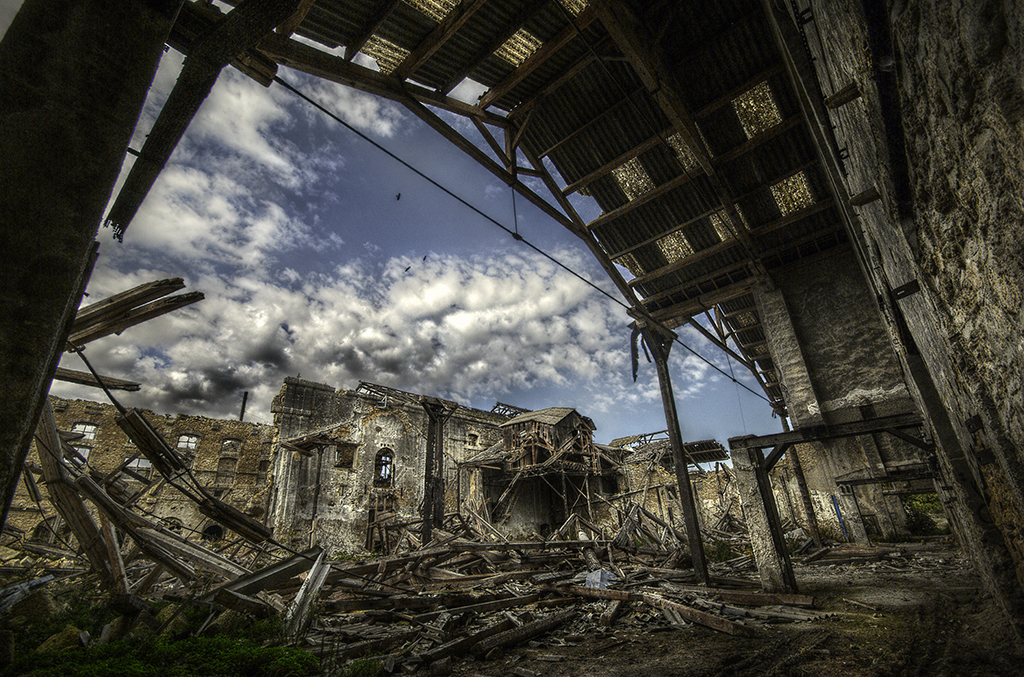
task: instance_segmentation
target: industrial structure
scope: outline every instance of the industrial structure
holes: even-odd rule
[[[0,349],[8,395],[0,400],[3,501],[9,502],[93,260],[94,239],[164,42],[188,55],[180,77],[106,219],[122,234],[196,111],[228,63],[271,87],[279,64],[398,101],[588,245],[621,293],[658,370],[686,534],[699,582],[709,578],[667,364],[677,328],[691,325],[753,372],[788,429],[776,435],[730,439],[734,470],[764,587],[792,592],[795,583],[767,473],[784,456],[800,474],[799,444],[815,444],[842,483],[935,480],[963,547],[1019,634],[1024,630],[1024,454],[1021,223],[1024,189],[1019,182],[1024,112],[1021,15],[998,3],[727,0],[723,2],[602,0],[245,0],[225,14],[209,3],[155,0],[108,4],[76,0],[57,13],[43,0],[27,0],[0,46],[2,104],[4,173],[0,212],[7,251],[20,252],[5,268],[0,301],[10,319]],[[467,117],[488,144],[483,151],[438,116],[439,109]],[[487,88],[476,105],[459,102],[448,94],[467,77]],[[573,208],[573,195],[592,196],[604,213],[586,223]],[[424,402],[430,427],[453,413],[448,402]],[[378,71],[354,64],[357,51],[376,59]],[[551,195],[531,191],[523,176],[539,178]]]

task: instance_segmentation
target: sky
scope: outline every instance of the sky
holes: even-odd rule
[[[448,399],[487,411],[498,401],[529,409],[570,405],[596,422],[596,441],[666,429],[655,367],[642,357],[637,382],[631,379],[629,318],[621,305],[522,243],[279,85],[265,88],[229,66],[224,70],[119,244],[106,227],[99,230],[100,252],[83,306],[152,280],[182,276],[189,291],[203,291],[204,301],[86,345],[86,356],[101,374],[141,382],[141,391],[116,395],[123,404],[162,412],[236,418],[247,390],[246,420],[272,423],[271,401],[288,375],[353,390],[361,380]],[[281,67],[279,75],[364,134],[619,300],[621,296],[583,242],[519,196],[514,203],[508,187],[398,104]],[[683,436],[688,441],[780,432],[767,404],[676,344],[669,362]],[[183,56],[166,49],[130,147],[140,149],[176,79]],[[759,393],[752,375],[690,328],[679,330],[681,340]],[[103,399],[98,390],[55,381],[51,393],[68,398]],[[455,115],[438,113],[489,152],[471,124]],[[19,3],[0,0],[0,32],[5,32]],[[601,213],[589,198],[577,197],[574,202],[585,221]],[[481,90],[469,81],[454,92],[472,100]],[[78,356],[64,355],[62,367],[85,369]],[[134,159],[127,155],[111,204]],[[549,198],[539,181],[534,191]]]

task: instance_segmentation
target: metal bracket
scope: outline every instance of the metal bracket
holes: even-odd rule
[[[894,289],[892,293],[895,299],[899,300],[920,291],[921,288],[917,278],[909,282]]]

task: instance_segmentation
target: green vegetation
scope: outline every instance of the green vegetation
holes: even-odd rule
[[[299,648],[266,645],[281,639],[282,622],[278,617],[256,622],[240,614],[226,613],[218,623],[220,631],[214,636],[189,637],[176,641],[170,631],[157,636],[142,625],[130,636],[87,648],[76,647],[39,653],[37,649],[45,640],[70,628],[88,632],[91,637],[98,638],[106,624],[122,616],[131,617],[138,611],[115,598],[85,593],[84,588],[58,596],[65,602],[65,610],[49,617],[7,617],[2,627],[13,635],[14,650],[10,664],[0,667],[0,676],[29,675],[36,677],[302,677],[320,674],[319,659]],[[190,631],[195,631],[206,616],[205,610],[189,607],[178,614],[178,619]],[[165,604],[151,606],[151,613],[155,616]],[[160,618],[169,618],[171,609],[165,609]]]
[[[906,522],[909,533],[915,536],[926,536],[946,534],[950,533],[950,529],[944,518],[943,507],[936,493],[908,495],[903,501],[906,512]]]
[[[734,552],[730,543],[725,540],[709,540],[705,545],[705,549],[706,557],[709,562],[723,562],[738,556]]]

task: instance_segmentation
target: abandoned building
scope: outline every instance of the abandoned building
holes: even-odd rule
[[[455,403],[423,397],[376,384],[362,383],[354,390],[336,390],[333,386],[288,377],[272,406],[278,438],[274,451],[273,486],[267,522],[280,542],[302,547],[318,544],[330,550],[348,552],[364,550],[391,552],[396,544],[382,543],[378,523],[432,521],[435,514],[422,512],[432,500],[428,493],[437,488],[435,500],[438,519],[461,504],[456,465],[500,440],[503,415],[464,407]]]
[[[68,434],[75,454],[71,461],[83,467],[92,478],[110,493],[131,504],[136,504],[173,530],[217,541],[226,534],[225,529],[199,512],[196,503],[164,481],[151,462],[132,442],[116,421],[118,411],[112,404],[82,400],[69,400],[51,396],[51,404],[59,430]],[[237,420],[221,420],[189,415],[163,415],[145,412],[146,417],[188,460],[189,470],[214,496],[253,517],[262,520],[265,515],[270,476],[269,471],[274,430],[271,426]],[[11,504],[5,527],[28,538],[53,543],[66,539],[70,532],[49,500],[43,497],[38,444],[32,444],[22,478]]]
[[[178,82],[105,219],[122,235],[220,71],[229,64],[270,87],[279,64],[399,102],[586,244],[615,284],[658,371],[683,521],[699,583],[709,580],[668,365],[678,328],[691,326],[753,373],[785,429],[777,434],[729,439],[732,468],[764,588],[796,591],[771,472],[785,459],[808,520],[832,511],[866,516],[849,527],[856,537],[899,529],[894,485],[934,484],[965,553],[1020,638],[1024,633],[1024,376],[1021,158],[1024,153],[1024,24],[1015,3],[950,1],[754,0],[643,2],[636,0],[407,0],[373,3],[344,0],[245,0],[227,12],[203,1],[99,3],[55,17],[44,0],[27,0],[0,46],[4,128],[1,208],[6,252],[0,298],[9,318],[0,349],[8,395],[0,399],[4,504],[9,505],[95,256],[95,238],[164,43],[188,55]],[[303,544],[347,510],[391,512],[390,495],[445,512],[438,478],[509,431],[500,420],[441,401],[392,400],[375,390],[346,395],[316,384],[289,383],[274,406],[282,434],[274,473],[293,473],[303,491],[274,496],[269,517],[280,539]],[[575,448],[596,482],[606,479],[603,451]],[[465,117],[484,139],[479,146],[437,114],[437,109]],[[449,96],[468,77],[487,90],[473,105]],[[595,200],[602,214],[587,222],[573,205],[582,198]],[[406,428],[424,431],[427,453],[414,452]],[[559,450],[548,443],[521,448],[545,452],[559,464]],[[452,444],[438,438],[436,423],[447,416]],[[816,473],[831,500],[806,488]],[[357,51],[376,60],[377,70],[357,65]],[[528,456],[494,460],[511,469]],[[550,196],[532,190],[538,178]]]

